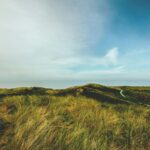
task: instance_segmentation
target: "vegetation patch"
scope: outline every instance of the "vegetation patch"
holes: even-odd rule
[[[13,91],[13,95],[8,95],[5,89],[0,92],[6,95],[1,98],[0,105],[0,149],[5,150],[56,150],[99,150],[138,150],[149,150],[150,144],[150,108],[144,105],[139,104],[139,100],[132,103],[130,103],[130,99],[131,95],[126,92],[128,87],[106,87],[99,85],[90,85],[92,84],[83,86],[70,88],[63,90],[39,89],[33,88],[27,90],[25,89],[25,93],[21,91],[24,94],[20,94],[20,90],[8,90],[8,93]],[[122,99],[120,93],[120,89],[123,89],[127,99]],[[26,92],[26,91],[31,90],[30,94]],[[36,95],[35,91],[39,91]]]

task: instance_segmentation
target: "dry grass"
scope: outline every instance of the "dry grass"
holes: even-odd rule
[[[5,123],[9,124],[7,128],[4,129],[3,133],[0,137],[0,145],[2,150],[150,150],[150,117],[150,109],[143,106],[136,105],[114,104],[116,105],[111,104],[98,102],[94,100],[79,96],[75,97],[69,96],[62,97],[50,96],[31,96],[11,96],[3,98],[3,100],[0,104],[0,108],[4,108],[0,112],[0,118]]]

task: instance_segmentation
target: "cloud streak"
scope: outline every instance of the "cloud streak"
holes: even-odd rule
[[[3,0],[0,3],[0,7],[1,11],[0,15],[1,19],[0,30],[0,69],[3,71],[0,75],[0,77],[5,79],[7,78],[6,74],[10,74],[14,79],[22,76],[31,77],[34,72],[42,76],[41,72],[46,73],[51,77],[52,72],[57,73],[56,70],[64,70],[76,65],[84,64],[90,58],[83,58],[84,62],[82,61],[82,57],[85,53],[87,56],[89,52],[88,47],[95,43],[97,39],[103,35],[103,31],[107,22],[108,22],[109,18],[108,4],[103,0],[99,2],[95,0],[82,0],[84,1],[76,0],[71,1],[69,0],[64,0],[63,2],[59,0],[32,0],[34,1],[25,0],[21,1],[17,0],[12,1],[10,0],[7,1]],[[91,59],[93,64],[95,58]]]

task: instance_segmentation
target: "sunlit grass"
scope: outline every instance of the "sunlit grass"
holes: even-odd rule
[[[105,103],[98,102],[94,100],[83,97],[78,96],[78,97],[67,96],[63,97],[49,96],[34,96],[21,96],[5,97],[1,103],[6,109],[0,113],[0,118],[11,124],[10,126],[2,137],[4,145],[0,149],[13,150],[118,150],[138,149],[144,150],[148,150],[150,145],[150,132],[149,119],[150,109],[143,106],[135,105],[116,104],[116,105]],[[11,113],[9,110],[10,104],[16,107],[15,111]]]

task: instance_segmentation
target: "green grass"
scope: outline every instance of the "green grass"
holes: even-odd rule
[[[119,92],[121,87],[107,87],[99,85],[90,85],[70,88],[63,90],[55,90],[39,88],[27,88],[19,90],[11,89],[0,90],[2,96],[0,99],[0,150],[149,150],[150,146],[150,108],[135,102],[134,104],[122,102]]]

